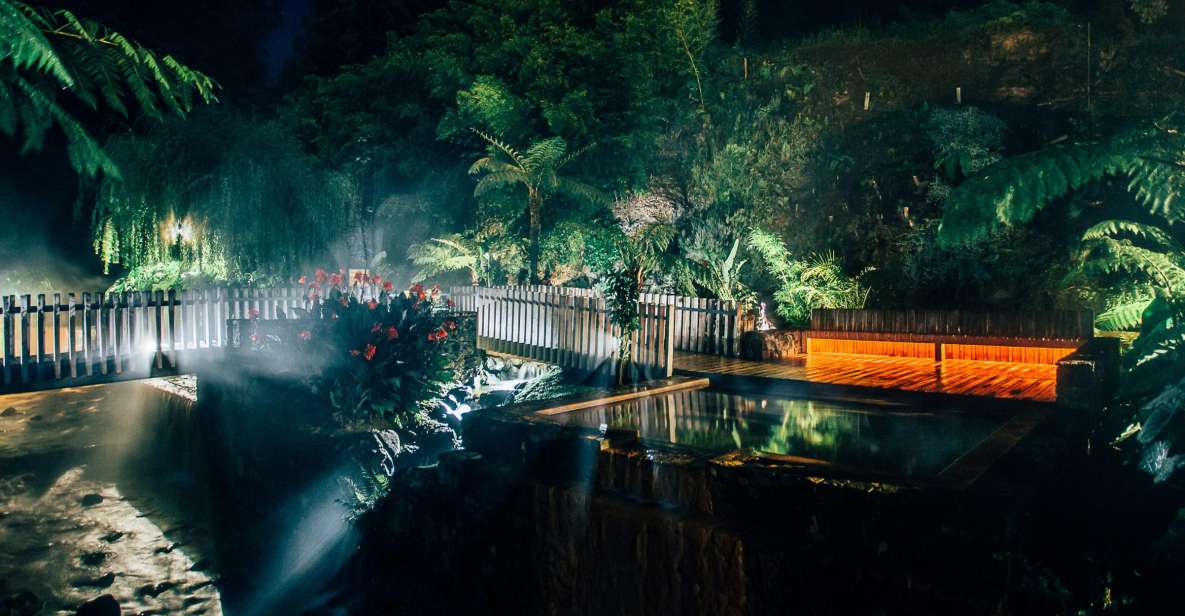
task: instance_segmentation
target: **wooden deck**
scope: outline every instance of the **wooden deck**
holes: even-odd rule
[[[763,362],[717,356],[675,352],[675,372],[709,378],[713,375],[743,376],[884,389],[984,397],[1052,402],[1056,399],[1056,365],[992,362],[950,359],[939,362],[929,358],[898,357],[850,354],[815,353],[788,360]]]

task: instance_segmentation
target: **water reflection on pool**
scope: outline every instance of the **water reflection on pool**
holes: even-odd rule
[[[672,444],[713,454],[740,449],[810,458],[848,468],[907,476],[938,476],[947,466],[988,437],[1003,419],[952,412],[913,412],[870,405],[701,390],[684,391],[630,401],[616,405],[573,411],[551,417],[563,423],[593,428],[637,430],[644,441],[659,444]]]

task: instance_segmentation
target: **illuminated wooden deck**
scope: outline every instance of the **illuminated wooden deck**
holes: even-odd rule
[[[815,353],[788,360],[760,362],[735,358],[678,352],[674,355],[676,372],[701,376],[724,375],[757,377],[908,391],[1053,402],[1056,398],[1056,365],[992,362],[948,359],[940,362],[927,358],[899,357],[847,354]]]

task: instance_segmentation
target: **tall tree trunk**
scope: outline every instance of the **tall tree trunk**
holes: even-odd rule
[[[541,219],[542,197],[536,188],[528,188],[528,197],[529,237],[528,255],[530,284],[542,284],[542,276],[539,268],[541,233]]]

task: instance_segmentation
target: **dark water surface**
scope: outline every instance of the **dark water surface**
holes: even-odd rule
[[[637,430],[643,440],[692,448],[711,454],[740,449],[810,458],[848,468],[914,477],[933,477],[989,436],[1005,418],[950,412],[918,412],[870,405],[724,392],[705,389],[671,393],[606,407],[570,412],[554,417],[566,423],[604,429],[615,428]]]
[[[202,505],[205,493],[190,475],[155,446],[162,421],[167,421],[160,392],[140,383],[119,384],[0,397],[0,577],[3,595],[29,590],[45,603],[42,614],[73,613],[80,603],[102,594],[113,594],[127,613],[160,614],[222,614],[222,600],[209,565],[209,520]]]

